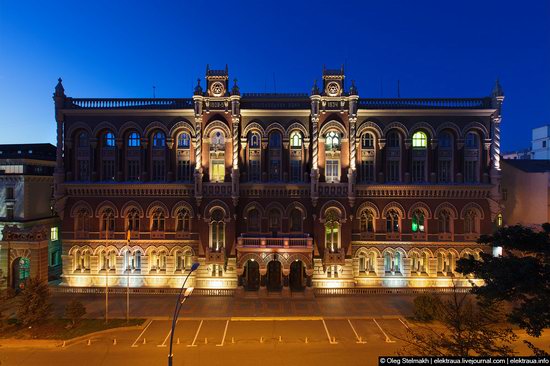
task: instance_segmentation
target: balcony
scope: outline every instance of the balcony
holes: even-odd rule
[[[224,265],[225,263],[225,255],[223,247],[222,249],[218,251],[213,250],[213,249],[208,247],[207,249],[206,247],[206,253],[205,257],[207,265],[208,264],[220,264]]]
[[[287,237],[239,237],[237,245],[238,248],[288,248],[311,249],[313,248],[313,239],[310,237],[299,237],[295,238]]]
[[[342,248],[340,248],[336,251],[331,251],[327,249],[325,249],[323,259],[323,263],[325,266],[330,265],[344,265],[345,263],[345,250]]]

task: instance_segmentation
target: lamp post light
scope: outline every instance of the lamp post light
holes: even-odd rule
[[[199,263],[193,263],[193,264],[183,283],[179,294],[177,300],[174,312],[170,336],[170,348],[168,358],[168,366],[172,366],[173,359],[173,355],[172,351],[173,347],[173,339],[178,316],[182,306],[185,301],[191,294],[194,288],[187,288],[184,293],[185,284],[187,280],[191,274],[193,272],[199,267]]]

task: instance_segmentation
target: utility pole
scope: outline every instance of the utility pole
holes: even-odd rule
[[[109,263],[109,259],[108,244],[109,228],[110,222],[110,218],[108,215],[106,218],[106,228],[105,232],[106,236],[105,241],[105,248],[106,246],[105,253],[106,253],[104,258],[106,270],[106,279],[105,300],[105,323],[108,323],[108,289],[109,291],[108,282],[108,276],[110,268]]]
[[[130,274],[130,270],[131,268],[128,262],[127,264],[127,281],[126,306],[126,319],[128,324],[129,322],[129,291],[130,285],[129,287]],[[128,230],[127,237],[127,251],[128,261],[130,258],[129,259],[130,244],[131,236],[131,232],[132,231]]]

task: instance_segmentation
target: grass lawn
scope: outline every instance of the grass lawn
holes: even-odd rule
[[[0,338],[33,339],[49,339],[53,340],[57,339],[64,340],[84,335],[90,333],[103,330],[120,327],[141,325],[146,319],[132,319],[127,323],[125,319],[116,319],[110,320],[107,325],[103,319],[83,319],[73,327],[68,329],[67,326],[70,322],[65,319],[50,319],[42,324],[32,326],[32,328],[24,327],[17,324],[10,324],[1,329],[0,334]]]

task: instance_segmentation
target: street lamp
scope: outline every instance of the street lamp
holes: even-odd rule
[[[195,271],[199,267],[199,263],[193,263],[193,264],[183,283],[179,294],[177,300],[174,312],[170,336],[170,348],[168,358],[168,366],[172,366],[173,356],[172,350],[173,346],[173,338],[176,324],[178,316],[182,306],[185,301],[191,294],[194,288],[187,288],[184,293],[185,284],[191,273]]]

